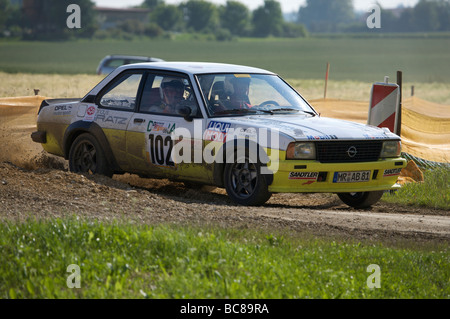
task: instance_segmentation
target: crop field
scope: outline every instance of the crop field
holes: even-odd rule
[[[0,42],[0,72],[17,73],[94,74],[99,61],[107,54],[127,54],[153,56],[169,61],[204,61],[234,63],[264,68],[276,72],[285,78],[298,79],[324,79],[327,61],[330,63],[330,80],[348,80],[370,82],[383,81],[384,76],[389,76],[391,81],[395,81],[396,71],[403,71],[403,81],[424,83],[439,82],[450,82],[450,56],[447,51],[450,46],[450,37],[430,38],[425,37],[405,38],[373,38],[334,38],[278,39],[242,39],[226,42],[199,40],[174,40],[163,39],[151,40],[147,39],[128,41],[95,41],[87,40],[60,42],[16,42],[6,41]]]
[[[99,82],[103,79],[103,76],[92,74],[48,74],[10,73],[0,72],[0,98],[5,97],[28,96],[35,95],[34,89],[39,89],[39,95],[51,98],[78,98],[82,97],[86,94]],[[362,101],[369,103],[370,95],[370,91],[373,83],[369,82],[348,80],[329,80],[327,88],[327,98]],[[446,105],[450,105],[450,82],[446,83],[437,83],[403,82],[405,99],[411,95],[410,91],[411,86],[414,86],[415,95],[425,100],[432,102]],[[323,98],[325,81],[320,79],[296,79],[286,78],[287,82],[289,83],[308,100]]]

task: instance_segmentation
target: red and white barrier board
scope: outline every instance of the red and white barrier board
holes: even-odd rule
[[[399,85],[392,83],[374,83],[372,87],[368,117],[368,124],[379,127],[387,127],[392,132],[397,132],[398,121],[400,105],[399,104],[400,92]]]

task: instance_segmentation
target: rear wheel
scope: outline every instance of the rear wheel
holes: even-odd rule
[[[338,197],[346,204],[352,207],[357,208],[367,208],[378,202],[383,195],[384,191],[375,191],[371,192],[367,192],[345,193],[337,193]]]
[[[256,206],[262,205],[271,197],[266,180],[260,171],[260,164],[255,164],[250,161],[248,156],[246,156],[240,160],[238,160],[234,163],[226,165],[224,173],[224,181],[226,190],[229,197],[236,203],[241,205]]]
[[[69,154],[69,167],[70,171],[77,173],[99,174],[111,177],[113,173],[109,166],[104,153],[97,140],[90,134],[84,133],[77,137],[71,146]]]

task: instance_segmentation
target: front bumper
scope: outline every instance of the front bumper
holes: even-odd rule
[[[306,161],[286,160],[280,161],[274,176],[273,182],[269,187],[269,191],[274,193],[303,192],[324,192],[328,193],[359,192],[389,190],[400,188],[396,183],[399,175],[402,168],[406,166],[406,160],[402,158],[392,158],[390,159],[385,159],[374,162],[346,163],[322,163],[315,161]],[[359,182],[337,183],[334,178],[336,172],[357,172],[359,171],[370,171],[370,177],[369,181]]]

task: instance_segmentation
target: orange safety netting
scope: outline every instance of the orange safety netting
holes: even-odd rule
[[[411,97],[402,101],[402,115],[401,132],[403,151],[414,156],[427,160],[444,163],[450,162],[450,106],[437,104],[415,97]],[[322,116],[342,119],[362,123],[367,123],[369,103],[362,101],[358,101],[331,99],[318,99],[309,101]],[[37,110],[42,100],[46,97],[38,96],[28,97],[0,98],[0,123],[8,120],[12,120],[13,115],[22,117],[21,125],[35,125],[35,123],[23,123],[36,120]]]

